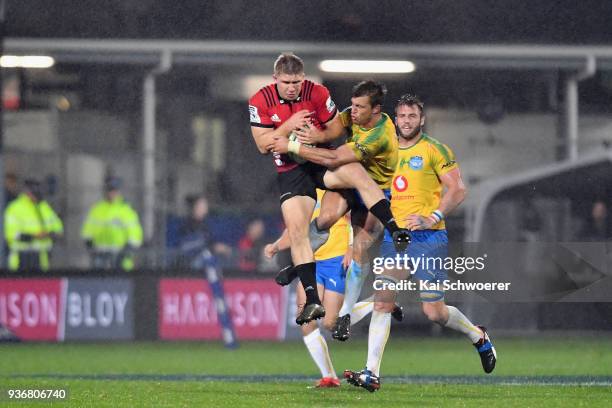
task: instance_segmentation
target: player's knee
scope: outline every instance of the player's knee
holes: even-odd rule
[[[326,315],[326,316],[323,321],[322,324],[325,329],[329,331],[332,331],[334,327],[336,322],[337,316],[336,316]]]
[[[316,225],[319,230],[325,230],[331,228],[333,225],[337,220],[336,214],[332,212],[328,211],[325,211],[320,213],[316,220]]]
[[[378,301],[374,302],[374,311],[385,313],[390,313],[393,311],[394,307],[394,303],[390,302],[383,302]]]
[[[379,222],[372,222],[374,223],[369,223],[364,226],[364,230],[368,235],[372,237],[376,237],[380,235],[384,229],[383,225]],[[372,240],[370,239],[366,241],[371,245],[372,244]]]

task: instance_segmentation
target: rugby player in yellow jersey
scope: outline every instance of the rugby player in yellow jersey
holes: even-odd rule
[[[332,169],[347,163],[361,163],[370,177],[376,182],[387,198],[389,197],[392,178],[397,162],[397,151],[398,143],[395,129],[392,119],[382,111],[382,107],[386,90],[384,85],[371,81],[362,81],[353,88],[351,106],[327,124],[326,129],[319,129],[313,126],[296,130],[299,142],[284,142],[275,144],[274,151],[282,153],[288,150],[291,143],[298,143],[293,152],[309,161]],[[339,340],[347,340],[350,323],[350,313],[358,299],[365,275],[362,271],[367,261],[367,251],[383,230],[382,225],[377,219],[369,214],[360,197],[354,190],[345,190],[341,193],[326,194],[321,206],[321,214],[315,221],[316,228],[311,228],[311,244],[319,241],[314,235],[318,231],[324,231],[350,209],[354,233],[354,258],[347,273],[345,298],[333,337]],[[343,136],[348,136],[347,143],[341,145],[335,150],[308,146],[335,140]],[[397,243],[395,233],[392,239]]]
[[[342,217],[330,228],[329,240],[314,253],[316,264],[316,278],[318,294],[326,311],[322,324],[326,329],[331,330],[334,325],[344,297],[345,272],[352,259],[352,231],[346,217]],[[321,373],[322,377],[315,385],[319,388],[338,387],[340,383],[332,364],[325,339],[322,335],[315,321],[311,321],[301,326],[304,342],[311,356]],[[278,240],[265,246],[264,252],[267,257],[271,258],[280,251],[290,247],[290,241],[286,230]],[[306,300],[305,291],[301,285],[297,285],[297,307],[299,312]],[[313,214],[313,218],[317,217],[320,211],[321,201],[325,194],[331,194],[317,188],[317,203]]]
[[[427,135],[422,129],[425,122],[422,103],[415,95],[403,95],[396,105],[396,122],[399,138],[399,159],[392,186],[392,212],[398,224],[411,230],[411,244],[405,252],[398,252],[392,247],[389,237],[385,236],[381,249],[381,256],[385,258],[407,255],[412,258],[445,258],[448,254],[448,242],[444,218],[464,200],[466,192],[455,157],[450,148]],[[479,353],[484,371],[489,374],[495,368],[496,353],[484,327],[476,326],[456,308],[445,304],[443,290],[420,290],[423,313],[432,321],[442,326],[464,333],[474,345]],[[380,387],[380,363],[390,329],[390,313],[394,305],[395,291],[376,290],[372,321],[377,320],[377,324],[371,324],[368,342],[368,356],[365,370],[357,372],[347,370],[344,374],[349,383],[374,391]],[[420,288],[420,282],[441,282],[447,280],[447,271],[425,268],[414,265],[416,269],[411,272]],[[386,270],[376,278],[383,282],[397,283],[396,270]],[[435,262],[431,264],[442,266]]]

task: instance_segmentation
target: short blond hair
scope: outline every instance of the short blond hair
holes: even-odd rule
[[[274,74],[277,75],[281,74],[298,75],[304,73],[304,64],[301,58],[292,53],[288,52],[279,55],[274,64]]]

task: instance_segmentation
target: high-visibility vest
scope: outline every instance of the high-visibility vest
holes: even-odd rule
[[[54,241],[50,238],[37,239],[35,238],[30,241],[24,241],[20,240],[20,234],[28,234],[34,236],[45,232],[60,235],[63,233],[63,225],[61,220],[46,201],[34,202],[27,194],[22,193],[13,201],[7,207],[4,214],[4,232],[6,241],[9,248],[9,269],[16,270],[19,268],[19,252],[39,252],[39,265],[42,270],[48,270],[49,266],[49,252],[52,248]]]
[[[95,251],[119,254],[128,244],[135,249],[142,246],[143,232],[138,215],[126,201],[120,195],[112,201],[102,200],[94,204],[90,210],[82,227],[81,236],[84,240],[90,240],[93,244]],[[125,259],[122,263],[123,268],[128,270],[133,268],[133,261],[130,259]]]

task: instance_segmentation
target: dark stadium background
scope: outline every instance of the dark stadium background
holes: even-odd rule
[[[489,253],[487,275],[453,276],[462,280],[512,282],[514,290],[509,293],[449,293],[449,301],[460,305],[473,320],[487,324],[494,336],[513,339],[530,336],[545,350],[547,338],[590,338],[609,349],[612,326],[611,212],[612,202],[612,3],[604,1],[368,1],[250,2],[234,0],[186,1],[139,0],[83,1],[4,0],[3,55],[32,53],[55,56],[55,65],[47,69],[3,68],[2,158],[0,173],[14,173],[22,180],[32,175],[42,178],[49,189],[49,200],[64,221],[67,233],[54,249],[53,270],[45,274],[0,272],[0,297],[38,287],[40,309],[66,302],[65,293],[74,294],[71,311],[96,314],[82,302],[128,294],[127,323],[115,320],[99,330],[87,330],[76,315],[71,315],[76,326],[41,331],[13,328],[26,341],[65,341],[68,348],[92,341],[140,345],[139,341],[206,340],[215,348],[221,335],[212,306],[213,298],[200,273],[179,268],[173,262],[177,251],[173,241],[178,223],[186,213],[184,198],[191,193],[204,193],[211,203],[210,228],[215,238],[233,247],[232,255],[221,260],[220,267],[229,286],[230,307],[241,307],[238,340],[261,339],[276,341],[300,339],[292,320],[292,293],[273,286],[274,264],[264,264],[255,272],[240,271],[237,245],[250,219],[261,218],[266,226],[265,240],[273,240],[282,228],[271,159],[258,154],[251,137],[246,111],[247,89],[270,80],[273,60],[281,51],[294,51],[304,57],[307,74],[326,84],[339,107],[349,104],[351,85],[368,76],[385,83],[389,91],[384,110],[391,112],[396,99],[405,92],[418,93],[426,103],[427,131],[455,149],[469,190],[469,198],[447,221],[453,256]],[[125,195],[142,216],[146,239],[133,273],[92,271],[78,232],[87,207],[99,197],[103,175],[109,171],[123,178]],[[408,74],[328,74],[318,68],[319,59],[340,57],[372,60],[392,56],[415,61],[416,70]],[[426,321],[411,295],[401,294],[407,316],[403,323],[394,323],[392,336],[407,342],[416,337],[443,339],[448,333]],[[164,327],[164,306],[184,301],[201,312],[194,327]],[[154,153],[145,149],[147,110],[144,87],[148,75],[155,83]],[[591,211],[596,200],[607,204],[606,234],[603,238],[591,228]],[[175,53],[168,71],[157,73],[164,44]],[[610,385],[609,372],[576,370],[576,375],[605,375]],[[367,322],[355,329],[357,339],[366,339]],[[7,315],[6,297],[0,299],[0,318]],[[568,351],[566,376],[571,374],[573,354]],[[240,299],[252,299],[249,310]],[[207,303],[194,303],[202,293]]]

